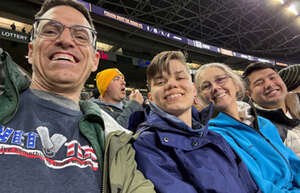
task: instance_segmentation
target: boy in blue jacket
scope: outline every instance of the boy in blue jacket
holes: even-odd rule
[[[147,69],[147,80],[149,89],[150,111],[146,116],[146,121],[139,126],[139,131],[141,134],[134,144],[139,169],[143,172],[145,176],[153,182],[157,191],[163,193],[177,193],[215,192],[230,193],[237,192],[242,193],[261,192],[251,178],[245,165],[240,158],[220,135],[212,131],[207,131],[207,123],[212,112],[212,106],[200,112],[193,108],[192,106],[196,91],[191,79],[184,55],[180,52],[176,51],[167,51],[159,54],[154,57]]]

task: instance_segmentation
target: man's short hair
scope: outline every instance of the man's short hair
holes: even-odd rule
[[[250,86],[250,82],[248,76],[249,78],[250,74],[256,71],[265,69],[269,68],[275,71],[276,73],[277,71],[274,65],[270,63],[262,62],[253,62],[255,63],[250,63],[245,69],[242,76],[246,84],[245,85],[247,90],[249,90]]]
[[[75,0],[45,0],[41,7],[40,11],[35,15],[35,19],[39,18],[45,13],[49,10],[54,7],[61,6],[69,6],[77,10],[84,15],[85,19],[86,18],[92,29],[94,29],[94,25],[93,24],[92,19],[89,12],[84,5],[80,3]]]
[[[148,89],[151,90],[151,81],[158,75],[162,75],[163,72],[168,72],[166,73],[170,74],[170,60],[177,60],[181,62],[182,62],[182,64],[186,66],[187,69],[189,69],[187,65],[186,64],[186,59],[184,55],[181,51],[163,51],[155,56],[152,60],[150,64],[147,68],[146,72]]]

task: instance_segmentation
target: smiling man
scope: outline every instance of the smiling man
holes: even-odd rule
[[[262,116],[272,121],[276,126],[282,140],[285,144],[293,150],[298,157],[300,157],[300,132],[298,131],[300,127],[300,120],[291,113],[295,107],[286,105],[286,97],[288,92],[285,84],[278,73],[273,65],[269,63],[264,63],[258,62],[256,63],[252,63],[247,66],[243,74],[244,79],[246,83],[246,94],[253,100],[257,113]]]
[[[104,139],[104,126],[113,127],[118,124],[111,124],[110,119],[114,121],[110,116],[101,117],[101,110],[97,104],[87,101],[79,101],[80,93],[85,82],[92,72],[96,70],[98,65],[98,58],[96,48],[96,33],[88,10],[81,4],[73,0],[46,0],[43,4],[41,9],[35,16],[31,41],[29,45],[28,60],[33,70],[31,82],[18,71],[17,65],[13,62],[8,53],[0,51],[0,71],[1,75],[0,110],[0,163],[1,173],[0,192],[27,192],[38,193],[42,192],[53,193],[108,193],[112,192],[133,193],[154,192],[153,186],[136,168],[136,163],[134,159],[134,151],[131,145],[126,143],[133,137],[120,132],[116,133],[112,132],[109,139]]]
[[[186,64],[184,54],[178,51],[167,51],[160,53],[154,57],[147,69],[147,81],[149,89],[150,111],[146,117],[146,121],[141,124],[138,132],[142,133],[134,143],[136,151],[136,159],[138,163],[138,167],[144,174],[148,178],[154,183],[156,190],[161,193],[183,193],[213,192],[220,193],[245,192],[249,193],[259,192],[257,187],[251,178],[246,167],[239,157],[222,137],[214,132],[208,130],[207,123],[212,112],[212,105],[200,112],[196,109],[192,107],[196,91],[188,68]]]
[[[92,71],[96,71],[98,64],[98,60],[97,53],[94,47],[96,39],[96,32],[86,18],[77,10],[68,6],[60,6],[49,10],[42,14],[38,13],[35,19],[32,41],[29,45],[29,49],[28,54],[29,62],[33,67],[33,71],[32,82],[29,88],[55,93],[78,103],[81,89]],[[69,14],[64,14],[67,10]]]
[[[103,145],[104,138],[95,134],[103,132],[103,126],[98,107],[92,103],[79,102],[79,98],[82,87],[92,71],[96,71],[98,64],[97,53],[95,49],[96,33],[89,13],[82,4],[69,0],[49,0],[44,2],[42,8],[35,16],[32,35],[28,48],[28,60],[32,67],[32,80],[30,84],[20,75],[11,75],[15,72],[14,65],[7,53],[2,53],[2,59],[6,57],[6,91],[1,95],[0,130],[0,146],[2,150],[0,158],[1,171],[3,175],[1,182],[1,192],[69,192],[100,192],[103,163]],[[15,89],[11,88],[22,88],[20,93],[14,95]],[[90,119],[92,115],[99,118]],[[14,86],[9,87],[12,83]]]

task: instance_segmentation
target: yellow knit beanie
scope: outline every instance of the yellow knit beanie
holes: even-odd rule
[[[97,72],[96,79],[96,84],[101,96],[103,97],[105,92],[106,92],[107,88],[114,77],[118,76],[122,76],[124,79],[124,75],[116,68],[108,68],[110,69],[106,69],[98,73]]]

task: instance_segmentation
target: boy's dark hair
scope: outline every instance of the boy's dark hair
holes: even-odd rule
[[[170,74],[170,60],[179,60],[184,66],[185,64],[188,70],[188,66],[186,64],[186,59],[184,55],[181,51],[165,51],[156,55],[152,60],[150,64],[147,68],[146,72],[148,89],[151,90],[151,81],[158,75],[162,75],[163,72],[168,72],[166,73]]]
[[[75,0],[45,0],[41,7],[40,11],[35,15],[35,19],[39,18],[45,13],[52,8],[58,6],[69,6],[77,10],[82,13],[89,23],[92,28],[93,29],[94,29],[94,25],[93,24],[92,19],[89,12],[84,5],[80,3]]]
[[[277,71],[274,65],[270,63],[262,62],[253,62],[255,63],[250,63],[245,69],[243,73],[242,77],[244,80],[246,84],[245,85],[247,90],[249,90],[250,84],[249,78],[248,78],[250,74],[256,71],[269,68],[275,71],[276,73]]]

